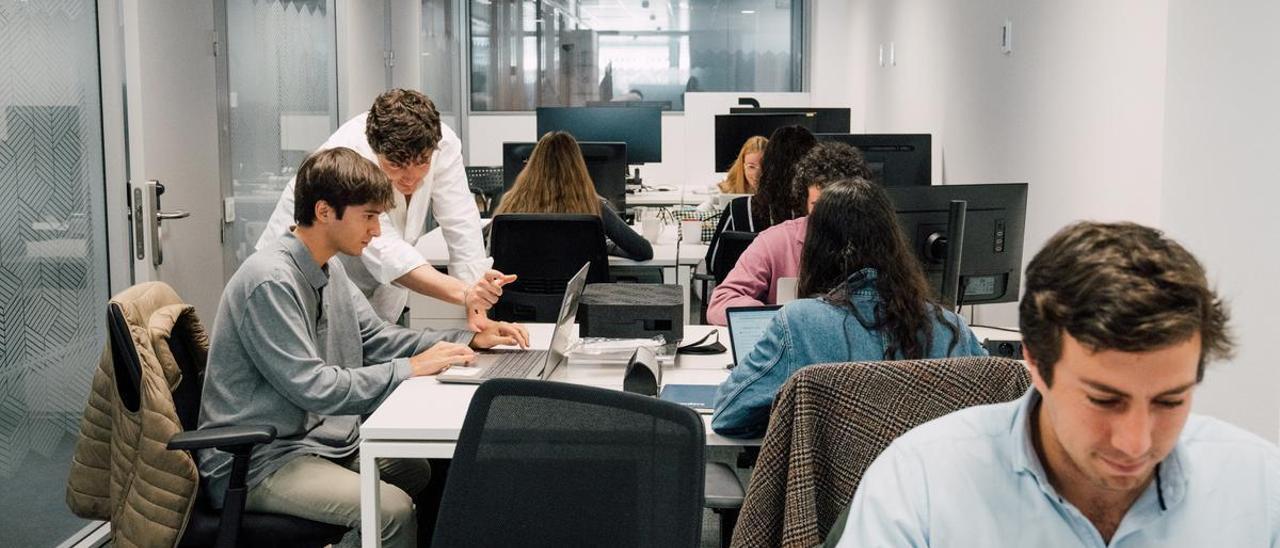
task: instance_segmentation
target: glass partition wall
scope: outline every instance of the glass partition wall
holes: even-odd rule
[[[1,544],[12,546],[52,546],[70,538],[89,523],[72,515],[65,503],[66,480],[90,384],[105,342],[105,305],[109,292],[106,248],[105,187],[97,5],[94,0],[0,0],[0,197],[0,308],[0,518]]]

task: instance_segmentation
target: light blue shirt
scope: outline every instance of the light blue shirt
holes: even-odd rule
[[[1040,396],[1032,389],[1026,396],[1009,403],[969,408],[919,426],[893,442],[875,461],[864,476],[853,501],[846,527],[838,547],[1006,546],[1065,547],[1280,547],[1280,450],[1263,439],[1216,419],[1193,415],[1189,418],[1172,453],[1157,467],[1158,482],[1153,480],[1125,515],[1109,544],[1075,506],[1061,497],[1049,483],[1031,441],[1028,419]]]

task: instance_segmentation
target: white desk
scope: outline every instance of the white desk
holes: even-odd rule
[[[374,458],[451,458],[466,414],[477,385],[441,383],[431,377],[418,377],[403,382],[360,427],[360,464],[362,545],[368,547],[380,547],[378,519],[380,474]],[[731,353],[716,355],[679,355],[674,366],[663,368],[663,382],[673,384],[720,384],[730,373],[725,367],[731,360]],[[552,380],[621,390],[624,366],[562,366],[552,375]],[[747,440],[727,438],[714,433],[710,427],[710,415],[702,415],[709,446],[759,446],[761,439]],[[553,326],[549,324],[530,324],[531,347],[548,348]],[[685,326],[685,340],[697,340],[715,327],[709,326]],[[727,333],[721,332],[721,342],[728,344]]]
[[[652,244],[654,255],[649,261],[636,261],[619,257],[609,257],[609,265],[614,266],[653,266],[662,268],[664,283],[681,285],[682,289],[684,309],[684,318],[689,319],[690,283],[692,269],[700,263],[706,255],[707,245],[700,243],[678,243],[679,225],[664,225],[657,242]],[[425,326],[440,327],[465,325],[465,314],[460,306],[452,305],[411,292],[409,303],[411,320],[415,320],[414,327]],[[449,264],[449,254],[441,229],[437,228],[420,237],[415,247],[432,266],[443,267]],[[490,219],[482,219],[482,224],[487,225]]]
[[[625,196],[625,200],[627,208],[634,207],[661,207],[681,205],[684,204],[686,199],[692,199],[692,197],[686,198],[686,194],[682,188],[677,187],[675,190],[651,190],[628,194]]]

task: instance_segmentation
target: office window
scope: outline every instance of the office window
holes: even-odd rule
[[[560,2],[540,0],[470,0],[470,75],[472,111],[527,111],[539,106],[587,106],[597,102],[645,101],[682,111],[685,91],[737,91],[770,92],[802,91],[803,0],[567,0]]]

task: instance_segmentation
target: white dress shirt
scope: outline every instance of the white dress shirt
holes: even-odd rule
[[[442,139],[431,157],[431,168],[407,207],[403,194],[394,191],[395,207],[381,216],[381,235],[371,242],[358,261],[349,258],[343,261],[351,278],[366,296],[379,316],[394,323],[407,304],[409,290],[393,281],[427,262],[414,246],[424,232],[429,207],[442,231],[450,253],[449,274],[471,285],[493,264],[484,251],[479,213],[467,183],[460,141],[451,128],[441,123]],[[369,144],[365,132],[367,111],[346,122],[316,150],[345,147],[376,163],[376,155]],[[294,179],[285,187],[268,224],[254,248],[262,249],[287,233],[294,222]]]

